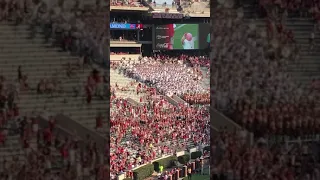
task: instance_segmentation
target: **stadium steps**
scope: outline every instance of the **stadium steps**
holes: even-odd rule
[[[18,127],[17,122],[12,119],[7,122],[9,123],[4,126],[8,129],[8,133],[7,138],[4,145],[0,145],[0,163],[4,161],[10,162],[16,159],[21,162],[25,162],[26,154],[25,150],[24,150],[22,141],[21,140],[20,135],[18,131]],[[30,147],[35,150],[38,148],[36,139],[37,138],[31,137],[30,142]],[[1,168],[0,171],[2,170]]]
[[[89,106],[85,101],[84,84],[86,80],[93,68],[91,67],[75,71],[75,76],[71,78],[67,78],[64,64],[71,63],[77,63],[78,58],[72,56],[66,52],[61,52],[59,48],[53,47],[49,44],[44,42],[43,34],[39,33],[32,39],[28,38],[30,34],[29,26],[25,25],[13,26],[9,23],[0,23],[0,73],[6,77],[9,82],[15,82],[17,79],[17,70],[19,65],[21,65],[23,74],[27,74],[29,86],[33,89],[36,89],[37,85],[42,78],[51,78],[53,75],[60,82],[64,93],[52,98],[48,94],[38,95],[35,91],[21,92],[19,106],[22,112],[25,113],[37,110],[37,111],[46,110],[56,113],[62,112],[70,116],[84,125],[94,127],[96,115],[100,112],[104,115],[107,113],[104,110],[106,104],[105,101],[93,99],[92,103]],[[80,97],[73,97],[73,89],[76,88],[80,91]],[[105,71],[98,67],[94,67],[103,73]]]
[[[311,19],[305,19],[291,18],[286,21],[286,27],[293,31],[295,39],[297,43],[300,48],[300,60],[292,63],[287,66],[287,71],[292,75],[294,79],[300,83],[305,84],[309,84],[313,78],[320,78],[320,63],[317,58],[320,56],[320,52],[317,50],[320,48],[319,46],[311,53],[309,53],[309,40],[310,34],[313,30],[313,23]],[[258,28],[266,28],[266,24],[265,19],[257,19],[254,21]],[[316,44],[320,44],[320,38],[317,38],[320,34],[319,32],[315,34],[316,39],[315,40]]]
[[[301,47],[301,61],[296,64],[289,70],[296,72],[299,70],[301,75],[298,79],[300,82],[303,81],[309,84],[313,78],[320,78],[320,63],[318,60],[319,55],[320,57],[320,53],[319,51],[320,47],[319,46],[314,49],[313,52],[309,53],[309,40],[310,34],[313,30],[314,26],[314,24],[311,20],[305,19],[303,20],[288,20],[288,24],[287,25],[289,29],[292,29],[295,35],[296,39],[298,43]],[[319,36],[320,34],[318,31],[315,35],[316,46],[318,43],[319,45],[320,40]],[[305,28],[300,28],[303,27]]]
[[[18,135],[9,135],[5,146],[0,147],[0,163],[4,163],[4,161],[11,162],[14,160],[18,160],[20,164],[25,164],[26,162],[26,152],[23,147],[20,136]],[[60,154],[59,150],[53,147],[50,147],[51,156],[53,160],[52,162],[52,166],[53,170],[62,168],[63,167],[61,154]],[[35,138],[34,138],[30,140],[30,144],[32,148],[32,149],[37,150],[38,146],[37,142]],[[65,131],[58,127],[57,128],[57,132],[58,132]],[[3,172],[3,166],[0,166],[0,172]],[[39,143],[43,144],[43,141]],[[71,138],[73,137],[68,137]]]
[[[128,78],[123,75],[118,73],[118,71],[114,70],[110,70],[110,84],[113,88],[115,85],[116,84],[118,84],[119,87],[124,87],[131,83],[130,82],[134,81],[134,79]],[[137,102],[140,102],[140,97],[141,97],[145,94],[143,93],[139,93],[139,95],[136,94],[136,86],[131,86],[133,87],[129,87],[129,91],[117,91],[116,94],[117,97],[121,97],[125,99],[126,98],[131,98]]]
[[[13,158],[18,157],[20,161],[24,161],[25,159],[25,152],[20,141],[20,136],[18,135],[14,135],[10,136],[10,134],[7,138],[5,145],[0,147],[0,158],[3,162],[3,160],[10,161],[14,160],[13,159]]]
[[[22,144],[20,141],[20,136],[17,135],[13,136],[9,136],[5,147],[0,147],[0,164],[4,164],[6,162],[10,165],[12,162],[22,164],[26,164],[27,159],[26,161],[27,155],[26,157],[26,152],[22,146]],[[61,167],[62,158],[58,150],[53,148],[51,148],[51,152],[52,158],[53,159],[52,164],[53,170],[54,170]],[[35,139],[34,139],[30,141],[32,147],[36,150],[37,146],[37,143]],[[0,166],[0,173],[5,171],[4,170],[4,166]]]

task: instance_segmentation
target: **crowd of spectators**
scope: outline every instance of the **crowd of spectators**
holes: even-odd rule
[[[208,92],[206,93],[187,93],[182,95],[182,98],[187,102],[191,104],[210,104],[210,93]]]
[[[214,106],[229,116],[233,120],[255,134],[257,139],[253,145],[246,144],[241,140],[243,136],[237,132],[229,132],[222,129],[219,135],[212,137],[214,139],[211,151],[213,161],[211,167],[211,174],[213,180],[228,179],[306,179],[312,180],[320,178],[319,159],[319,143],[314,137],[320,132],[319,95],[318,83],[315,78],[311,84],[304,85],[295,81],[286,70],[288,64],[297,62],[300,58],[300,50],[291,31],[285,27],[283,19],[274,18],[276,14],[268,12],[266,29],[257,28],[254,20],[248,23],[243,20],[244,13],[242,8],[235,10],[228,5],[214,9],[213,35],[212,42],[214,50],[212,65],[214,69],[212,79]],[[270,5],[268,10],[273,11],[276,5],[280,13],[283,4],[288,2],[297,5],[296,11],[300,11],[300,6],[308,2],[290,1],[272,1],[262,1]],[[291,144],[285,143],[281,137],[289,136],[296,140]],[[269,137],[276,137],[277,142],[271,146]],[[309,135],[309,142],[298,139]]]
[[[79,56],[90,56],[95,61],[102,64],[105,61],[106,57],[104,50],[107,44],[107,39],[109,38],[109,34],[107,31],[107,21],[105,17],[106,12],[103,8],[104,4],[100,1],[96,1],[96,4],[87,5],[80,1],[61,1],[60,3],[51,1],[37,1],[33,6],[32,11],[28,13],[28,17],[25,21],[31,26],[31,38],[35,37],[41,28],[47,42],[52,39],[54,39],[54,44],[61,46],[64,50]]]
[[[281,26],[277,28],[276,23],[269,18],[267,29],[258,29],[253,21],[246,25],[243,20],[243,9],[234,10],[222,8],[214,14],[215,18],[213,33],[215,37],[212,41],[215,52],[213,57],[214,69],[218,70],[213,72],[213,94],[215,106],[224,112],[245,127],[253,131],[258,131],[261,135],[266,133],[298,135],[304,133],[312,134],[318,131],[319,115],[316,103],[319,98],[319,93],[313,89],[304,86],[300,83],[294,81],[290,75],[286,70],[288,64],[297,62],[299,59],[299,49],[294,40],[287,41],[288,37],[282,35],[287,27]],[[313,127],[312,130],[306,131],[307,127]],[[290,36],[290,39],[295,37]]]
[[[264,0],[260,0],[256,2],[259,4],[258,13],[263,17],[268,17],[268,21],[273,21],[278,31],[282,31],[282,37],[287,37],[288,40],[292,42],[296,42],[293,36],[293,32],[285,28],[286,20],[291,17],[309,18],[313,18],[314,24],[314,28],[310,30],[309,45],[309,53],[313,53],[316,49],[315,35],[319,30],[320,15],[319,6],[320,5],[318,0],[304,1],[286,1],[280,0],[274,1]],[[268,22],[268,26],[272,26],[270,22]]]
[[[146,57],[142,58],[137,62],[126,60],[111,64],[111,68],[137,80],[137,82],[133,81],[125,87],[120,87],[116,84],[111,86],[111,167],[111,173],[114,178],[120,173],[130,172],[126,175],[131,176],[130,170],[165,154],[172,154],[177,151],[199,145],[209,144],[209,110],[208,105],[201,105],[201,102],[195,106],[180,104],[176,106],[168,102],[164,96],[158,93],[163,94],[160,89],[162,87],[155,85],[155,77],[146,80],[140,79],[135,79],[131,70],[139,68],[161,67],[170,68],[170,66],[181,68],[181,73],[188,72],[187,64],[177,58],[171,58],[158,55],[154,57]],[[141,94],[140,102],[141,106],[134,104],[127,100],[116,96],[116,91],[127,91],[130,87],[134,88],[137,94]],[[147,71],[155,76],[159,70],[155,69]],[[163,82],[163,87],[166,87],[167,82]],[[183,74],[179,77],[183,78]]]
[[[79,138],[76,133],[64,132],[63,134],[60,129],[56,127],[56,122],[54,117],[50,116],[46,125],[42,128],[39,124],[39,116],[35,111],[31,114],[25,113],[21,113],[17,103],[19,100],[19,85],[13,85],[6,81],[4,77],[1,77],[0,86],[0,109],[2,110],[0,114],[0,142],[1,148],[17,148],[18,152],[23,149],[23,154],[16,154],[9,160],[7,156],[1,161],[0,172],[0,176],[5,179],[28,179],[26,180],[37,179],[53,178],[62,179],[76,179],[85,178],[90,179],[99,178],[103,178],[108,175],[106,167],[104,165],[104,156],[103,151],[99,151],[89,135],[85,141]],[[18,144],[12,147],[10,139],[19,135]]]
[[[47,93],[52,93],[55,89],[56,82],[49,77],[45,77],[38,83],[38,87],[29,87],[26,74],[23,70],[24,66],[19,66],[17,79],[15,84],[6,81],[4,76],[0,76],[0,143],[2,152],[7,151],[6,147],[10,148],[14,151],[23,149],[24,154],[18,154],[9,161],[7,156],[1,161],[0,176],[1,179],[24,179],[28,180],[35,179],[106,179],[109,175],[109,167],[106,167],[104,160],[107,154],[103,154],[105,151],[98,149],[92,138],[88,135],[86,140],[81,140],[76,133],[71,133],[56,127],[54,117],[49,117],[48,124],[43,127],[39,123],[39,116],[35,111],[31,115],[27,112],[21,113],[18,103],[20,91],[24,91],[36,89],[38,94]],[[79,61],[72,64],[68,64],[66,70],[68,78],[72,75],[75,68],[83,68],[87,61],[88,57],[102,61],[103,50],[102,46],[106,44],[108,36],[104,15],[101,2],[99,1],[94,5],[87,7],[80,1],[35,1],[26,0],[22,1],[9,0],[0,2],[0,20],[5,21],[15,21],[17,25],[28,23],[31,27],[31,37],[35,37],[40,27],[43,30],[46,40],[53,39],[59,44],[63,44],[64,49],[75,53],[80,56]],[[90,103],[92,96],[105,96],[105,90],[102,84],[106,82],[106,74],[102,75],[99,71],[93,70],[88,79],[86,87],[88,97],[86,102]],[[10,141],[16,134],[20,135],[19,144],[13,147]],[[76,91],[86,88],[82,86]]]
[[[108,96],[107,94],[107,90],[108,86],[107,85],[108,81],[107,78],[108,74],[103,74],[99,71],[95,69],[90,73],[90,74],[87,79],[86,85],[85,86],[85,90],[87,99],[86,99],[88,104],[90,104],[92,100],[93,97],[97,97],[101,100],[103,100]]]
[[[126,100],[115,96],[115,94],[112,94],[111,127],[110,131],[111,135],[111,170],[112,176],[123,173],[148,162],[162,155],[171,154],[179,150],[183,150],[198,145],[209,144],[209,112],[207,107],[203,106],[197,107],[187,106],[182,104],[177,107],[167,102],[163,96],[152,94],[142,100],[143,106],[135,106]]]
[[[294,144],[286,148],[284,144],[277,144],[273,146],[268,145],[266,139],[258,139],[252,147],[245,144],[239,132],[233,132],[221,131],[219,135],[214,137],[213,143],[211,146],[211,154],[216,155],[212,158],[211,173],[213,180],[230,179],[263,179],[261,180],[284,179],[290,180],[299,179],[315,180],[320,178],[319,159],[318,153],[319,149],[317,142],[313,142],[297,144]]]
[[[140,0],[112,0],[110,4],[112,6],[122,6],[137,7],[143,7],[143,5]]]
[[[5,20],[9,20],[7,19],[13,20],[17,20],[17,22],[20,22],[25,19],[26,15],[31,12],[34,5],[32,2],[32,1],[27,0],[23,1],[9,0],[7,1],[1,1],[0,10],[0,21]]]
[[[157,9],[164,8],[168,10],[173,9],[178,11],[179,12],[186,10],[188,10],[185,12],[200,12],[209,11],[210,7],[210,5],[209,1],[204,0],[178,0],[180,1],[174,0],[148,0],[149,4],[155,9]]]
[[[125,74],[130,77],[136,79],[137,81],[149,84],[155,87],[162,93],[170,96],[174,94],[180,96],[186,93],[197,93],[195,94],[203,93],[208,91],[209,87],[205,88],[202,81],[203,79],[203,72],[197,66],[191,67],[186,64],[183,59],[176,58],[163,57],[159,55],[154,57],[145,57],[141,59],[139,63],[125,67]]]
[[[304,1],[293,1],[295,0],[289,1],[279,0],[275,1],[265,0],[259,0],[258,2],[261,7],[268,13],[272,12],[270,11],[275,11],[278,13],[285,12],[297,13],[304,16],[308,13],[316,13],[313,15],[317,15],[315,17],[317,16],[319,8],[319,2],[318,0]]]

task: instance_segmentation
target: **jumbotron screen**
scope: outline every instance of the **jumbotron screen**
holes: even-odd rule
[[[154,49],[159,50],[190,50],[205,49],[209,47],[210,43],[210,31],[209,24],[167,24],[165,25],[156,25],[155,28]]]

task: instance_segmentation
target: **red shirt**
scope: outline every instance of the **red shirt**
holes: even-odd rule
[[[52,135],[50,129],[46,129],[44,132],[44,137],[46,141],[51,142],[52,138]]]
[[[68,151],[66,147],[64,147],[66,146],[62,147],[61,152],[61,154],[63,158],[67,158],[68,156]]]
[[[168,28],[167,33],[170,38],[174,36],[174,29],[173,24],[168,24],[167,26]]]

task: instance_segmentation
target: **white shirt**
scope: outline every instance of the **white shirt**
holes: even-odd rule
[[[70,157],[70,162],[73,164],[75,161],[75,150],[74,149],[70,149],[69,151]]]
[[[313,33],[311,33],[310,38],[313,39],[315,38],[315,34]]]
[[[77,172],[77,176],[81,176],[82,174],[82,167],[80,162],[78,161],[76,166]]]
[[[194,49],[194,40],[189,41],[186,39],[185,38],[183,45],[183,49]]]
[[[46,162],[46,167],[47,169],[51,169],[52,165],[51,166],[51,161],[47,159]]]

